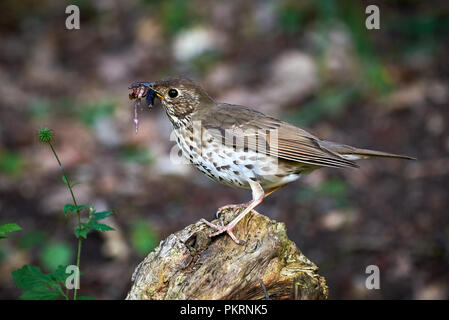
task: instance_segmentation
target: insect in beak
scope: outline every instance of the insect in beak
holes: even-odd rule
[[[153,83],[149,82],[135,82],[128,88],[133,90],[129,95],[129,100],[135,100],[134,107],[134,121],[136,129],[136,134],[138,130],[138,113],[137,109],[140,107],[141,99],[145,97],[149,108],[151,108],[154,104],[154,100],[156,96],[162,99],[164,99],[163,95],[162,95],[153,88]]]
[[[162,99],[164,99],[163,95],[162,95],[153,88],[153,83],[149,82],[135,82],[128,88],[134,90],[129,95],[130,100],[137,99],[139,100],[145,97],[149,107],[152,107],[154,104],[154,99],[156,96]]]

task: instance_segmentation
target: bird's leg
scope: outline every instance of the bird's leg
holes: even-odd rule
[[[246,207],[252,202],[250,201],[242,204],[232,204],[223,206],[218,209],[215,215],[217,219],[218,218],[219,218],[220,213],[226,210],[231,209],[232,209],[234,213],[240,209]],[[285,183],[284,185],[278,186],[270,189],[264,194],[264,198],[271,194],[272,193],[280,189],[286,185]],[[257,214],[259,214],[257,211],[253,209],[252,211]]]
[[[225,226],[218,226],[213,224],[203,219],[200,220],[205,223],[209,226],[217,230],[218,231],[209,235],[211,238],[225,232],[227,232],[230,237],[238,244],[241,244],[245,241],[238,240],[232,232],[237,223],[242,219],[258,205],[262,202],[265,195],[263,188],[261,187],[259,183],[252,181],[249,182],[250,186],[251,186],[253,199],[249,202],[243,212],[242,212],[235,218],[229,223]]]
[[[265,193],[264,197],[266,197],[276,191],[284,187],[285,186],[287,185],[285,184],[283,185],[281,185],[270,189]]]
[[[252,202],[250,201],[245,203],[239,204],[232,204],[223,206],[218,209],[215,215],[217,219],[218,218],[222,212],[230,209],[235,213],[239,210],[243,208],[245,208]],[[257,214],[259,214],[256,210],[252,210]]]

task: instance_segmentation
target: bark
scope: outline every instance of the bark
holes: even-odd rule
[[[226,233],[211,239],[208,235],[213,232],[211,228],[200,222],[188,226],[182,230],[170,235],[137,266],[132,277],[133,285],[125,299],[266,299],[261,283],[265,285],[270,299],[328,299],[328,289],[323,278],[317,273],[318,267],[302,254],[295,244],[287,236],[285,224],[277,222],[259,214],[250,213],[234,228],[234,234],[247,242],[243,245],[237,245]],[[232,219],[233,212],[224,212],[221,217],[226,223]],[[212,222],[219,225],[219,219]]]

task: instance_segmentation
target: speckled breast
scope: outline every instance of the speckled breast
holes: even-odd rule
[[[183,154],[196,168],[213,180],[231,186],[246,188],[250,188],[248,181],[251,180],[260,183],[263,188],[267,189],[286,184],[299,178],[301,169],[299,164],[294,162],[282,160],[272,156],[243,147],[235,147],[223,144],[204,130],[201,135],[193,134],[194,129],[187,127],[179,127],[175,132],[177,139],[177,143]]]

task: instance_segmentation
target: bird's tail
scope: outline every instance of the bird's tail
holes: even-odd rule
[[[372,157],[383,157],[404,159],[411,160],[415,160],[417,159],[409,156],[390,153],[379,151],[367,149],[358,148],[350,146],[322,140],[319,143],[321,146],[329,150],[338,154],[344,158],[348,160],[357,160],[364,159]]]

